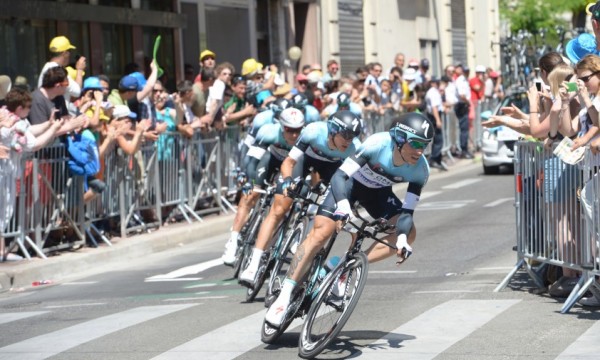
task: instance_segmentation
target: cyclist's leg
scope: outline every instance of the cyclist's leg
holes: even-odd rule
[[[259,193],[254,192],[246,195],[242,195],[239,202],[237,212],[233,223],[230,237],[225,246],[225,251],[222,257],[222,259],[225,264],[232,264],[235,260],[235,256],[237,249],[238,237],[239,233],[248,220],[248,215],[251,209],[253,208],[260,197]]]
[[[396,254],[396,250],[393,249],[383,244],[376,242],[374,242],[369,248],[366,252],[368,259],[369,263],[372,263],[383,260]],[[413,226],[408,236],[408,241],[409,245],[412,245],[416,238],[416,226]],[[394,232],[383,239],[387,242],[392,245],[396,245],[397,241],[397,236]],[[395,223],[398,216],[394,216],[389,222],[391,223]]]

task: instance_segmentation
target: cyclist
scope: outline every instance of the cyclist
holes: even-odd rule
[[[276,124],[276,120],[281,120],[284,109],[291,109],[291,101],[284,99],[278,99],[271,104],[270,110],[262,112],[255,116],[252,127],[247,136],[242,147],[242,168],[247,170],[251,156],[247,156],[250,148],[254,145],[255,139],[260,133],[260,129],[268,127],[268,131],[273,131],[273,135],[281,132],[281,127],[278,128],[271,126]],[[260,196],[258,193],[251,193],[241,197],[236,215],[234,221],[230,237],[225,246],[225,250],[221,259],[225,265],[231,266],[235,263],[239,231],[241,231],[247,220],[250,210],[254,207]],[[248,179],[247,172],[238,174],[238,182],[244,184]],[[261,137],[264,144],[267,144],[264,148],[268,147],[267,142],[275,140],[284,140],[282,136],[265,142],[263,134]],[[281,145],[287,147],[286,156],[292,145]],[[262,179],[269,179],[272,173],[265,177]],[[305,122],[303,120],[300,126],[301,128]],[[286,116],[292,116],[288,112]],[[291,124],[289,128],[295,128]],[[291,144],[295,142],[295,136]],[[259,184],[264,183],[260,180]],[[291,138],[291,134],[287,137]],[[262,113],[264,115],[259,117]]]
[[[278,123],[263,125],[257,133],[255,142],[247,153],[248,163],[246,167],[246,173],[251,183],[258,188],[263,188],[266,182],[270,180],[276,173],[300,134],[304,125],[304,116],[298,109],[289,108],[282,111]],[[237,236],[247,220],[248,214],[260,197],[260,192],[251,192],[243,197],[243,210],[239,208],[234,221],[234,228],[237,232],[231,236],[225,247],[225,253],[222,258],[223,262],[229,265],[235,263],[235,254],[237,250]],[[276,192],[281,194],[283,190],[278,182]],[[244,215],[239,215],[242,210]]]
[[[362,118],[362,108],[357,104],[351,101],[350,95],[344,92],[340,92],[336,98],[336,102],[329,105],[321,112],[321,117],[325,119],[335,112],[342,110],[348,110],[360,118]]]
[[[281,165],[281,174],[283,193],[279,193],[274,196],[274,204],[271,208],[268,215],[264,220],[259,231],[250,263],[240,276],[240,283],[253,288],[262,255],[269,245],[269,240],[273,237],[275,230],[291,207],[294,200],[286,196],[288,191],[284,191],[293,183],[293,172],[302,171],[301,177],[307,176],[311,168],[318,174],[323,183],[328,184],[336,170],[342,163],[344,159],[355,153],[360,143],[358,137],[362,131],[359,118],[349,111],[339,111],[330,117],[327,122],[319,121],[306,126],[297,142]]]
[[[326,198],[320,206],[314,221],[314,227],[296,251],[280,293],[278,297],[268,310],[265,320],[275,327],[279,326],[288,308],[292,292],[309,268],[314,257],[340,225],[337,221],[352,214],[351,203],[358,201],[373,218],[385,218],[396,225],[396,234],[391,234],[386,240],[398,248],[399,263],[403,262],[412,252],[411,246],[416,236],[416,230],[413,225],[412,216],[419,199],[420,194],[429,177],[429,166],[422,152],[433,139],[434,125],[420,113],[407,113],[400,116],[389,132],[377,133],[367,138],[354,155],[344,161],[333,177]],[[394,254],[393,250],[383,244],[375,243],[367,251],[369,261],[374,262],[384,259]],[[408,182],[408,188],[403,203],[398,199],[392,190],[392,184]]]
[[[313,123],[321,120],[319,112],[315,107],[309,104],[308,99],[305,94],[300,93],[293,95],[292,99],[292,106],[302,111],[305,117],[305,120],[307,124]]]

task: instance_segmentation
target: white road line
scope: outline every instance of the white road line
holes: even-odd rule
[[[104,305],[107,303],[80,303],[82,304],[77,304],[61,305],[57,305],[47,306],[44,308],[49,309],[54,309],[65,308],[76,307],[91,306],[95,306]]]
[[[96,339],[111,333],[175,312],[194,306],[196,304],[179,304],[177,305],[167,305],[139,307],[99,318],[46,334],[38,336],[0,348],[0,359],[5,360],[30,360],[45,359],[82,344]]]
[[[431,360],[454,344],[481,327],[507,309],[521,300],[451,300],[429,310],[391,332],[379,340],[366,346],[361,355],[361,360],[409,359],[414,360]]]
[[[494,207],[501,204],[505,202],[514,201],[514,197],[510,197],[512,198],[502,198],[489,203],[483,206],[486,207]]]
[[[427,294],[446,293],[478,293],[482,291],[476,290],[432,290],[430,291],[416,291],[411,293],[416,294]]]
[[[223,264],[222,260],[219,258],[215,259],[198,264],[185,267],[171,272],[167,274],[164,274],[153,276],[146,279],[168,279],[179,278],[188,275],[194,275],[206,270]]]
[[[595,322],[591,327],[566,348],[555,360],[569,360],[590,359],[598,358],[598,345],[600,342],[600,322]]]
[[[474,203],[476,200],[458,200],[456,201],[448,201],[428,202],[422,203],[424,204],[419,205],[419,211],[444,210],[457,209],[466,206],[470,203]]]
[[[184,287],[185,289],[189,289],[205,287],[217,286],[217,284],[215,283],[203,283],[205,284],[201,284],[186,286]]]
[[[421,193],[421,195],[419,197],[420,201],[424,200],[439,194],[443,192],[441,191],[428,191]]]
[[[86,282],[70,282],[61,284],[61,286],[68,286],[85,285],[90,285],[95,284],[98,282],[96,281],[90,281]]]
[[[48,311],[36,311],[34,312],[20,312],[10,313],[0,314],[0,324],[3,324],[31,317],[48,313]]]
[[[370,269],[369,274],[413,274],[417,272],[416,270],[409,270],[403,271],[399,270],[393,271],[381,271],[371,270]]]
[[[449,185],[443,186],[442,189],[457,189],[463,187],[482,181],[482,179],[466,179]]]
[[[478,268],[474,268],[475,271],[508,271],[513,269],[514,267],[510,266],[512,267],[496,267]]]
[[[172,282],[191,281],[196,281],[204,279],[200,277],[196,277],[198,278],[147,278],[143,281],[146,282]]]

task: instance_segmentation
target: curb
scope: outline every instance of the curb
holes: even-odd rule
[[[155,253],[175,248],[181,244],[188,244],[223,233],[229,229],[233,220],[234,214],[217,216],[206,219],[202,222],[189,224],[184,223],[171,225],[151,233],[144,234],[124,239],[116,239],[112,246],[102,246],[98,248],[84,248],[78,251],[62,253],[58,256],[46,259],[34,258],[13,263],[6,263],[0,264],[0,292],[31,286],[33,282],[48,279],[55,280],[99,266],[108,267],[112,264],[125,260],[138,258]],[[197,238],[200,233],[202,238]]]

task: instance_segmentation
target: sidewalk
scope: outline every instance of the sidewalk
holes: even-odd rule
[[[46,259],[34,258],[27,260],[0,263],[0,293],[31,286],[32,282],[45,280],[58,281],[62,278],[74,273],[86,271],[93,267],[103,266],[108,268],[112,264],[175,248],[180,244],[188,244],[229,231],[233,220],[234,214],[204,217],[204,222],[172,224],[153,232],[120,239],[114,239],[112,247],[102,245],[97,248],[85,248],[72,252],[62,252],[58,255]],[[448,164],[449,171],[442,171],[435,169],[431,169],[431,178],[456,174],[476,166],[480,166],[480,160],[477,156],[474,160],[457,159],[455,163]]]

